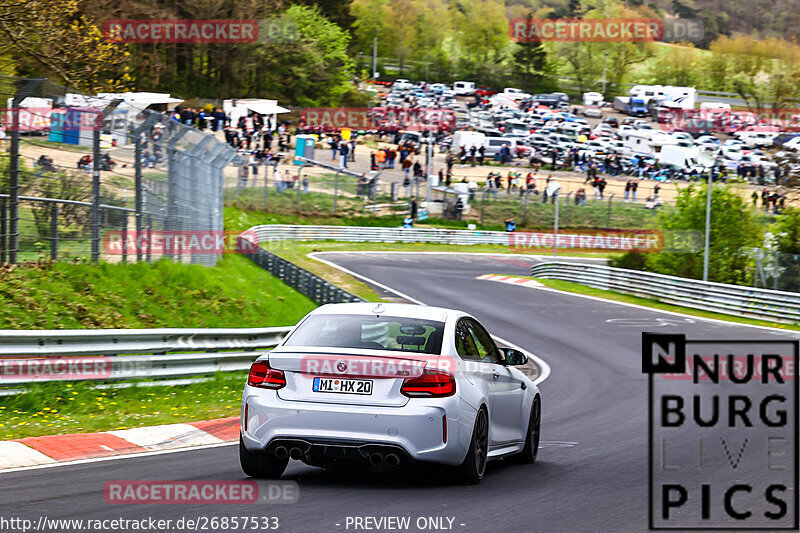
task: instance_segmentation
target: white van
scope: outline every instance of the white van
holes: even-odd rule
[[[598,92],[585,92],[582,96],[582,102],[584,106],[601,106],[604,100],[603,95]]]
[[[778,135],[778,132],[756,131],[738,131],[733,134],[734,136],[742,141],[750,148],[763,147],[767,147],[772,145],[775,137]]]
[[[703,102],[699,105],[701,110],[717,111],[723,111],[730,112],[731,108],[730,104],[721,102]]]
[[[450,148],[452,154],[458,154],[462,146],[469,150],[470,147],[474,145],[478,148],[485,143],[486,135],[480,132],[474,131],[456,131],[453,136]]]
[[[475,94],[476,86],[474,82],[466,81],[456,81],[453,85],[453,91],[455,95],[460,96],[471,96]]]
[[[393,89],[404,90],[402,91],[411,89],[413,86],[409,79],[396,79],[392,86]]]
[[[531,95],[520,90],[520,89],[508,87],[503,89],[503,95],[514,100],[520,100],[528,98],[531,98]]]
[[[702,166],[699,160],[699,151],[695,148],[688,148],[676,146],[663,146],[660,152],[656,155],[656,159],[662,164],[671,165],[680,169],[687,168],[694,170],[702,170]]]
[[[485,148],[485,152],[484,154],[486,158],[492,158],[497,154],[498,154],[504,145],[508,145],[513,159],[517,143],[516,139],[504,137],[486,137],[483,144]]]

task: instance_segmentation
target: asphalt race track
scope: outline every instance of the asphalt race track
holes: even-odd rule
[[[418,254],[363,254],[329,253],[321,257],[427,304],[460,308],[475,315],[495,334],[536,354],[551,366],[551,374],[540,386],[543,397],[542,447],[536,465],[523,466],[494,463],[479,486],[452,486],[434,471],[378,476],[331,473],[292,461],[284,477],[299,482],[300,500],[293,505],[149,505],[109,505],[104,501],[103,486],[107,480],[168,480],[245,479],[239,468],[236,445],[0,474],[0,501],[6,515],[30,518],[118,518],[224,516],[278,516],[281,532],[344,532],[347,516],[412,516],[412,525],[418,516],[454,516],[452,530],[482,532],[647,532],[648,490],[647,378],[642,372],[641,331],[685,333],[691,339],[783,339],[797,336],[775,331],[682,317],[545,290],[474,279],[481,274],[527,274],[537,259],[485,256]],[[709,482],[720,481],[729,473],[708,471]]]

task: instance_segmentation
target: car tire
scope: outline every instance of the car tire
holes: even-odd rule
[[[515,456],[518,462],[524,464],[534,464],[537,458],[540,438],[541,410],[540,397],[537,395],[534,399],[531,409],[531,413],[529,419],[529,423],[524,448],[520,453]]]
[[[240,435],[239,450],[240,465],[243,471],[247,476],[258,478],[275,479],[280,477],[284,471],[288,463],[288,457],[284,459],[279,459],[273,455],[261,452],[247,450]]]
[[[484,476],[488,459],[488,441],[489,427],[488,414],[485,408],[480,408],[476,416],[475,423],[469,448],[466,456],[463,462],[456,468],[456,476],[459,481],[465,484],[478,484]]]

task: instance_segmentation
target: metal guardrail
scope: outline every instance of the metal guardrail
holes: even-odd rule
[[[249,230],[239,236],[237,240],[238,248],[247,257],[259,266],[287,284],[293,287],[316,303],[321,305],[330,303],[357,302],[365,301],[363,299],[292,263],[262,248],[258,248],[253,245],[253,239],[247,238],[253,234]],[[248,242],[243,242],[246,238]]]
[[[404,228],[345,226],[278,225],[261,225],[250,228],[247,233],[256,235],[260,244],[290,240],[304,241],[325,240],[358,242],[417,243],[434,242],[440,244],[455,244],[459,245],[484,244],[509,245],[510,233],[498,231],[456,230],[428,228]]]
[[[0,330],[0,387],[10,387],[37,382],[56,381],[108,381],[147,378],[169,378],[211,374],[221,371],[247,370],[262,351],[275,347],[293,327],[217,329],[141,329],[119,330]]]
[[[533,266],[531,272],[533,276],[548,279],[556,279],[578,283],[605,290],[609,290],[658,300],[662,302],[713,312],[788,323],[800,322],[800,293],[783,292],[728,284],[708,282],[692,279],[583,263],[546,262]]]

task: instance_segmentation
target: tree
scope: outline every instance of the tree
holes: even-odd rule
[[[774,225],[772,232],[774,236],[776,246],[779,252],[789,254],[800,254],[800,208],[794,207],[789,207],[783,211]]]
[[[800,208],[791,207],[784,210],[774,225],[771,232],[780,258],[780,271],[779,288],[783,290],[800,291]]]
[[[745,100],[752,111],[759,111],[770,107],[775,110],[786,107],[790,100],[800,94],[800,45],[780,39],[772,38],[760,40],[752,36],[739,36],[732,38],[722,36],[714,41],[710,48],[712,53],[709,62],[710,76],[720,90],[732,90]]]
[[[133,82],[128,66],[129,54],[124,45],[106,40],[94,19],[81,13],[78,0],[17,0],[0,4],[0,54],[11,55],[21,75],[40,75],[56,77],[68,86],[92,92],[99,90],[113,90],[131,86]]]
[[[691,43],[683,43],[679,46],[671,46],[658,57],[658,61],[654,62],[650,70],[650,79],[655,84],[679,86],[695,86],[699,81],[698,72],[700,68],[697,63],[697,51]]]
[[[288,99],[304,106],[323,105],[339,105],[353,89],[352,80],[356,66],[347,51],[350,40],[349,34],[323,16],[318,9],[304,6],[292,6],[285,13],[286,19],[297,24],[300,40],[291,47],[268,43],[259,45],[255,54],[261,84],[267,93]]]
[[[762,230],[753,216],[752,211],[744,199],[726,186],[716,184],[713,188],[711,207],[709,280],[724,283],[747,284],[752,274],[748,271],[752,261],[743,249],[760,245]],[[686,187],[679,192],[674,210],[664,211],[659,216],[658,227],[666,235],[692,232],[702,244],[705,229],[706,211],[706,187]],[[665,251],[651,254],[645,259],[646,270],[683,277],[701,279],[703,273],[704,253],[701,245],[697,251]]]
[[[356,48],[361,54],[372,55],[374,38],[378,38],[378,55],[384,56],[396,43],[388,38],[389,32],[390,17],[389,0],[354,0],[351,5],[351,13],[355,20],[353,26],[357,44]]]
[[[462,65],[480,80],[497,79],[497,71],[504,59],[504,50],[512,43],[508,34],[508,21],[505,15],[503,2],[496,0],[462,0],[457,4],[458,14],[455,18],[456,36],[455,40],[462,55]]]
[[[516,48],[512,55],[512,64],[516,78],[521,89],[525,91],[541,91],[548,90],[544,86],[546,80],[550,78],[553,70],[548,60],[547,50],[541,42],[523,42],[517,43]]]

